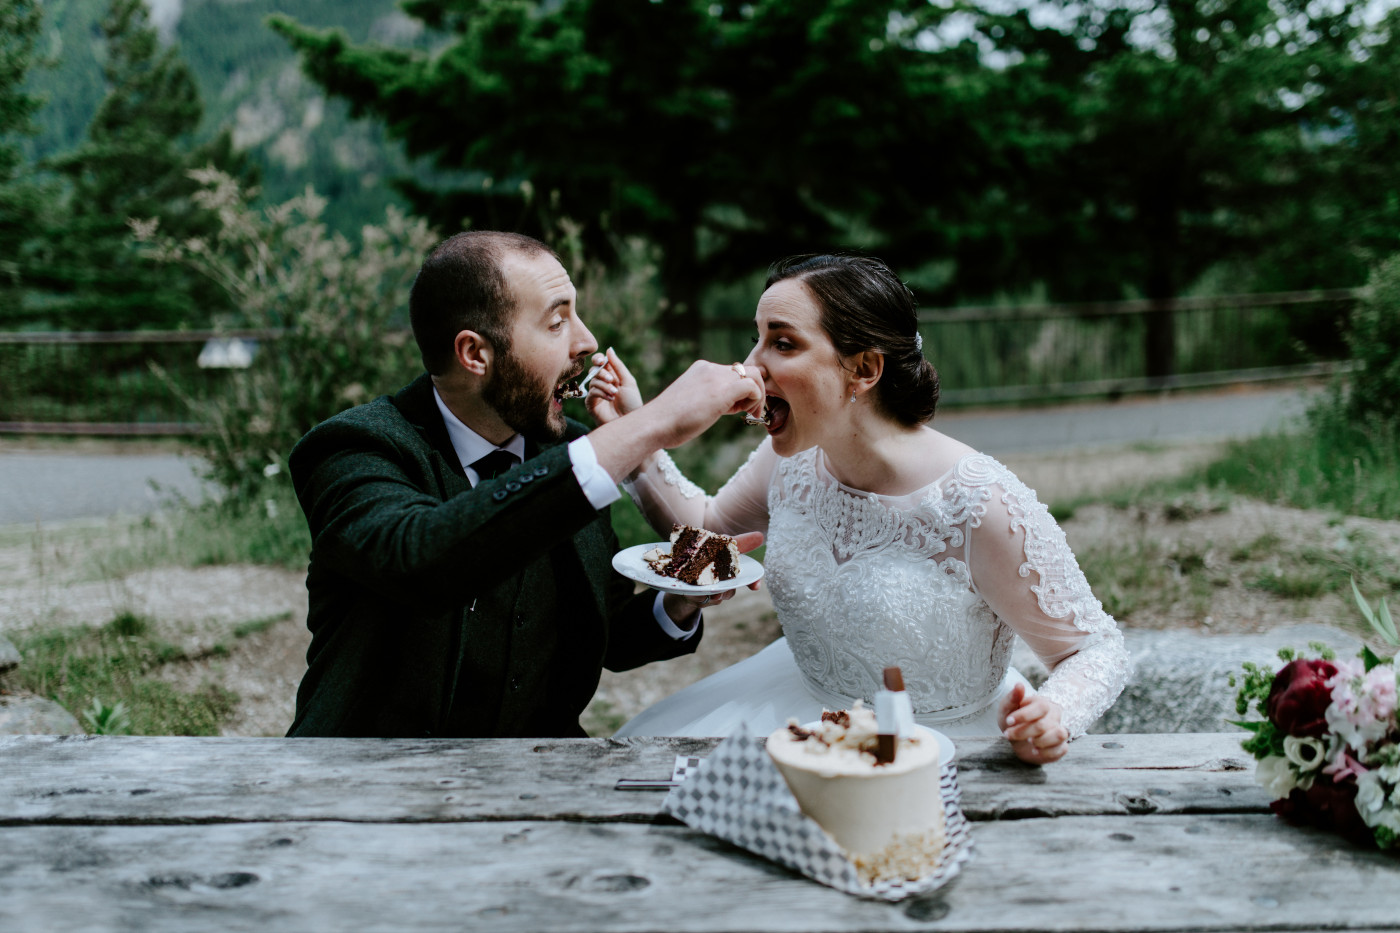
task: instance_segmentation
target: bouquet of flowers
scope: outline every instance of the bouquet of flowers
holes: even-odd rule
[[[1248,715],[1252,706],[1264,719],[1233,723],[1252,732],[1242,745],[1257,760],[1256,779],[1275,798],[1270,807],[1284,819],[1336,831],[1356,841],[1389,849],[1400,845],[1400,729],[1397,725],[1397,670],[1393,659],[1385,660],[1365,646],[1355,660],[1339,660],[1324,644],[1310,643],[1314,657],[1302,657],[1287,647],[1278,653],[1285,664],[1277,673],[1246,661],[1237,697],[1238,713]],[[1352,581],[1353,592],[1364,617],[1388,644],[1400,647],[1400,638],[1384,598],[1375,612]]]

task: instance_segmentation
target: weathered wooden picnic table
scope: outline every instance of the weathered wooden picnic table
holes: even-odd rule
[[[359,931],[390,930],[552,931],[1261,930],[1383,929],[1400,926],[1400,859],[1357,847],[1327,833],[1291,827],[1270,814],[1236,734],[1084,736],[1064,761],[1042,769],[1019,764],[999,739],[961,739],[957,759],[964,811],[973,822],[973,856],[956,879],[936,892],[893,904],[850,897],[659,815],[662,792],[617,790],[618,779],[669,777],[676,755],[706,754],[716,740],[395,740],[78,737],[0,737],[0,931]]]

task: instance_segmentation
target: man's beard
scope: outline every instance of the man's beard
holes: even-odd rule
[[[554,408],[554,391],[559,382],[549,383],[539,379],[527,371],[508,349],[497,356],[492,376],[483,389],[483,398],[507,425],[526,438],[540,442],[559,441],[565,436],[566,426],[563,414]],[[560,382],[578,368],[574,367],[568,372],[561,374]]]

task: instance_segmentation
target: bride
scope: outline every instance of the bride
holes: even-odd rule
[[[668,535],[673,521],[731,534],[757,530],[767,533],[765,574],[785,637],[753,656],[662,700],[627,723],[617,735],[726,735],[741,726],[764,735],[794,717],[805,722],[863,699],[870,706],[886,666],[899,665],[919,722],[952,736],[1003,734],[1023,761],[1054,762],[1115,700],[1129,676],[1129,662],[1116,623],[1093,595],[1061,531],[1037,497],[1002,464],[929,427],[939,394],[938,375],[923,355],[912,294],[885,264],[866,256],[822,255],[791,258],[774,264],[756,310],[757,344],[735,375],[759,381],[765,393],[769,435],[713,498],[686,479],[664,452],[653,455],[624,485],[658,533]],[[642,405],[637,384],[615,353],[589,389],[588,407],[601,424]],[[1008,663],[1018,634],[1052,671],[1038,693]]]

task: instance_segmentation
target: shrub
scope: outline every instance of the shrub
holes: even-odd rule
[[[238,499],[254,499],[267,481],[279,475],[290,449],[307,430],[331,415],[405,383],[422,370],[407,325],[407,294],[424,255],[437,239],[424,222],[389,208],[383,226],[364,226],[358,247],[319,221],[327,202],[309,189],[301,196],[261,210],[250,207],[251,194],[226,174],[211,168],[190,173],[201,185],[196,202],[216,213],[221,227],[215,238],[177,241],[159,234],[157,220],[132,223],[138,239],[148,242],[155,258],[191,267],[223,286],[239,313],[227,326],[281,331],[281,337],[263,343],[250,368],[234,373],[227,391],[206,400],[182,395],[205,430],[196,443],[209,465],[210,478]]]
[[[1379,421],[1393,428],[1400,427],[1400,253],[1379,265],[1371,274],[1367,295],[1356,310],[1346,339],[1353,358],[1360,364],[1359,370],[1353,374],[1346,404],[1347,413],[1354,424],[1363,425]]]

